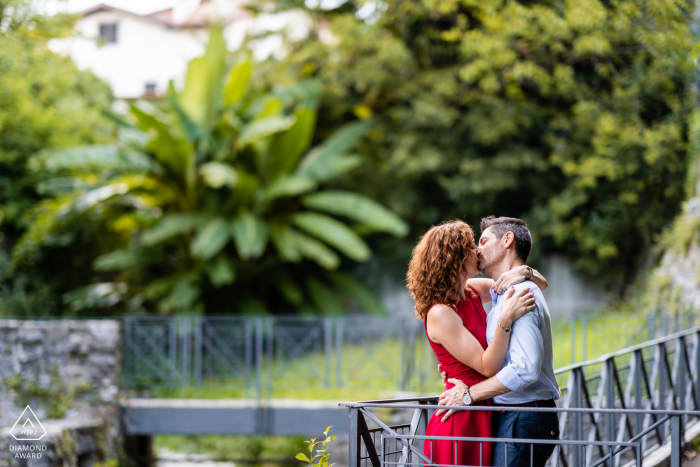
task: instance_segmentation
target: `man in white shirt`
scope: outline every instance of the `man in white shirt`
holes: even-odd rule
[[[508,407],[555,407],[555,402],[561,395],[554,373],[550,315],[542,293],[534,282],[526,281],[514,286],[516,291],[527,287],[535,296],[536,309],[517,320],[512,326],[512,335],[504,365],[497,375],[469,388],[457,379],[449,379],[456,386],[441,395],[439,405],[466,405],[493,397],[494,405]],[[479,270],[496,280],[504,273],[515,267],[522,267],[530,254],[532,242],[530,233],[523,220],[505,217],[495,218],[491,216],[482,220],[479,247]],[[514,412],[492,412],[495,437],[503,438],[558,439],[559,433],[557,413]],[[494,455],[494,466],[526,466],[530,467],[544,466],[554,449],[554,445],[521,443],[496,443]],[[497,328],[501,326],[498,321],[503,301],[492,288],[493,307],[487,318],[487,342],[491,342]],[[448,411],[443,418],[444,422],[454,411]]]

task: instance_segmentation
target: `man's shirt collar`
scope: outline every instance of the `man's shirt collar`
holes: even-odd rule
[[[497,303],[498,298],[499,294],[495,291],[493,287],[489,289],[489,291],[492,298],[492,301],[494,305]]]

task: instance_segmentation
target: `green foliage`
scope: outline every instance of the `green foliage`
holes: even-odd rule
[[[684,197],[684,179],[690,159],[688,117],[694,101],[689,86],[693,71],[691,23],[694,5],[672,0],[566,1],[464,0],[400,0],[389,2],[346,2],[335,10],[310,10],[320,28],[295,47],[284,61],[267,63],[271,75],[321,78],[327,89],[320,113],[321,133],[357,116],[374,116],[380,123],[370,135],[372,144],[358,148],[364,160],[346,186],[358,186],[410,222],[413,234],[396,255],[404,262],[412,243],[428,226],[450,218],[462,218],[477,226],[481,217],[491,214],[523,217],[537,238],[535,255],[543,251],[561,251],[576,259],[581,269],[601,280],[628,281],[650,249],[656,235],[674,218]],[[279,8],[298,7],[297,2],[278,2]]]
[[[305,453],[297,453],[296,458],[309,464],[309,467],[331,467],[336,464],[328,464],[328,459],[330,458],[330,454],[327,450],[327,445],[337,438],[333,435],[329,436],[328,434],[331,427],[330,425],[324,432],[326,439],[323,441],[316,441],[314,437],[309,441],[304,442],[309,444],[308,448],[311,458],[309,458]],[[317,449],[314,455],[314,448],[319,444],[323,445],[323,449]]]
[[[308,104],[317,100],[318,85],[308,81],[272,93],[248,83],[250,64],[243,60],[226,72],[222,30],[214,28],[205,55],[190,62],[183,92],[178,94],[172,89],[165,103],[158,106],[141,103],[131,105],[132,126],[123,127],[115,144],[42,151],[29,164],[56,196],[37,204],[29,228],[18,244],[13,259],[15,266],[30,260],[46,239],[70,229],[75,222],[90,218],[110,227],[112,235],[124,235],[126,246],[95,257],[94,270],[111,274],[111,280],[84,286],[64,296],[75,310],[117,305],[119,309],[170,312],[303,312],[340,313],[354,302],[375,313],[383,310],[376,297],[361,283],[338,271],[344,257],[359,262],[368,260],[372,254],[362,235],[381,232],[402,236],[409,230],[400,218],[376,202],[352,191],[326,190],[339,177],[356,168],[360,158],[349,153],[376,124],[372,119],[345,125],[316,146],[310,149],[317,111]]]
[[[70,59],[55,54],[47,48],[48,40],[71,34],[73,18],[65,15],[46,17],[34,10],[34,2],[27,0],[0,0],[0,243],[0,314],[18,316],[56,313],[60,308],[60,295],[86,280],[79,267],[71,274],[53,274],[57,270],[63,272],[66,264],[79,265],[78,252],[92,250],[98,245],[110,241],[109,237],[99,234],[99,227],[78,228],[60,235],[47,235],[44,250],[19,268],[9,268],[9,253],[26,229],[27,220],[24,215],[49,191],[55,191],[77,181],[69,179],[57,181],[55,185],[36,185],[40,178],[26,167],[28,157],[38,150],[99,143],[110,136],[112,125],[101,113],[110,109],[111,94],[108,86],[88,72],[78,70]]]
[[[268,460],[273,459],[283,461],[276,465],[299,465],[294,459],[294,454],[304,447],[302,436],[279,436],[257,435],[232,436],[220,435],[157,435],[153,437],[154,443],[154,453],[159,453],[163,450],[174,452],[193,454],[206,454],[218,459]],[[258,465],[270,465],[262,462]],[[282,462],[286,459],[290,462]]]
[[[76,397],[93,389],[91,381],[81,384],[69,383],[60,378],[56,365],[53,365],[50,370],[51,378],[51,383],[49,387],[45,387],[34,380],[28,380],[21,377],[21,375],[15,375],[4,378],[2,382],[5,387],[14,393],[17,407],[24,407],[30,404],[34,404],[38,402],[46,408],[46,416],[51,419],[61,419],[73,405]]]

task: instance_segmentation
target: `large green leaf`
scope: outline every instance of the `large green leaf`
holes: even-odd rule
[[[235,168],[228,164],[221,162],[213,161],[201,165],[199,171],[206,185],[216,189],[220,188],[223,186],[233,187],[237,184],[239,177]]]
[[[296,103],[302,107],[317,109],[323,94],[323,82],[319,79],[307,79],[287,87],[277,89],[272,93],[283,102],[287,107]]]
[[[231,222],[231,233],[240,257],[243,259],[256,258],[262,255],[265,249],[267,243],[268,233],[268,226],[263,220],[250,213],[246,213],[239,216]]]
[[[309,294],[315,307],[320,313],[330,315],[341,315],[345,312],[345,308],[334,291],[319,281],[313,278],[309,278],[306,283]]]
[[[316,159],[313,164],[307,167],[303,170],[297,170],[295,175],[311,178],[319,182],[331,180],[361,165],[362,161],[361,157],[356,155],[332,155],[330,154],[322,159]]]
[[[81,146],[65,149],[50,149],[44,150],[29,158],[27,165],[30,170],[38,172],[56,172],[64,170],[73,170],[77,169],[83,171],[91,169],[104,170],[113,170],[119,172],[149,172],[158,173],[163,170],[155,161],[146,155],[132,150],[121,150],[117,145],[97,145],[93,146]]]
[[[244,95],[246,86],[249,80],[251,72],[251,64],[247,61],[243,61],[235,66],[231,71],[229,77],[224,93],[226,103],[229,107],[239,101]]]
[[[348,217],[364,224],[375,230],[388,232],[398,237],[403,237],[408,233],[409,227],[401,218],[378,203],[371,199],[356,193],[341,191],[325,191],[308,195],[303,198],[304,205],[310,208]]]
[[[168,102],[173,110],[182,128],[190,141],[194,141],[200,137],[201,130],[198,126],[190,117],[182,107],[180,103],[172,80],[169,83],[169,87]]]
[[[280,256],[283,260],[295,262],[304,257],[314,261],[324,268],[330,270],[336,269],[340,263],[340,258],[330,249],[325,244],[294,229],[289,227],[281,229],[276,229],[271,233],[271,237]]]
[[[316,147],[303,158],[297,170],[298,174],[308,176],[317,180],[324,180],[355,167],[360,162],[358,157],[346,155],[367,133],[375,124],[374,120],[369,119],[345,125],[320,145]]]
[[[190,251],[193,256],[203,260],[207,260],[213,257],[220,252],[229,239],[229,231],[228,226],[224,219],[218,217],[209,221],[202,229],[198,231],[190,246]]]
[[[267,175],[271,178],[275,178],[281,174],[289,173],[295,169],[301,157],[308,148],[314,133],[316,122],[316,112],[311,109],[305,108],[299,110],[295,113],[296,121],[288,130],[276,136],[273,140],[270,148],[269,157],[267,164]]]
[[[362,239],[344,224],[337,220],[324,215],[310,212],[296,213],[292,218],[293,223],[307,232],[321,239],[334,247],[352,259],[359,261],[365,261],[370,258],[371,253],[370,249]]]
[[[255,120],[244,127],[240,134],[237,143],[237,148],[242,148],[249,144],[277,133],[289,129],[295,122],[295,117],[277,116],[271,116],[259,120]]]
[[[219,255],[211,262],[206,264],[205,268],[213,285],[216,287],[220,287],[227,284],[233,283],[235,279],[235,270],[228,258],[224,255]]]
[[[190,156],[189,152],[189,148],[186,142],[174,135],[168,126],[157,118],[132,104],[131,111],[136,118],[140,129],[147,132],[154,134],[150,139],[147,145],[147,150],[152,152],[155,156],[157,160],[167,167],[179,177],[182,182],[186,182]]]
[[[94,261],[93,266],[96,271],[110,271],[145,265],[153,261],[153,255],[146,255],[144,251],[135,249],[120,249],[100,256]]]
[[[200,288],[198,282],[193,279],[192,275],[188,274],[179,278],[173,285],[169,295],[159,302],[159,310],[162,312],[170,312],[174,311],[192,313],[201,312],[202,308],[201,303],[197,303],[200,293]]]
[[[209,34],[209,41],[204,56],[194,59],[189,63],[184,90],[180,98],[182,106],[188,116],[199,125],[206,128],[212,124],[214,115],[221,100],[221,93],[223,77],[225,70],[226,45],[221,26],[211,27]]]
[[[152,228],[144,233],[141,239],[144,246],[152,246],[174,236],[182,234],[188,231],[193,230],[202,223],[206,219],[204,215],[190,214],[172,214],[164,217]]]
[[[308,178],[285,175],[276,180],[269,186],[259,192],[260,200],[262,202],[269,202],[277,198],[295,196],[308,192],[316,188],[316,182]]]
[[[338,272],[328,272],[328,276],[334,283],[341,290],[361,307],[362,311],[377,315],[386,315],[387,312],[378,296],[368,287],[354,277],[350,275]]]

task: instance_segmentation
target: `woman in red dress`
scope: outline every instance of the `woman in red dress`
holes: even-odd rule
[[[495,285],[493,279],[472,279],[478,272],[478,252],[471,227],[462,221],[451,221],[431,228],[421,239],[413,252],[407,276],[408,287],[416,303],[416,316],[423,320],[428,340],[449,380],[456,377],[470,387],[496,374],[503,366],[511,334],[502,330],[497,332],[488,348],[486,338],[486,315],[482,303],[491,300],[489,289]],[[486,442],[459,442],[444,440],[430,440],[425,442],[424,453],[435,464],[469,466],[492,466],[493,444]],[[441,417],[433,415],[429,421],[426,436],[492,437],[490,411],[459,411],[443,422]],[[535,308],[533,295],[526,289],[514,295],[512,288],[506,292],[504,305],[499,321],[503,328],[510,328],[516,319]],[[498,279],[497,289],[503,290],[526,279],[528,272],[523,268],[517,268]],[[533,280],[545,289],[546,282],[539,273]],[[491,401],[487,400],[474,405],[490,405]],[[447,390],[453,385],[447,382]]]

